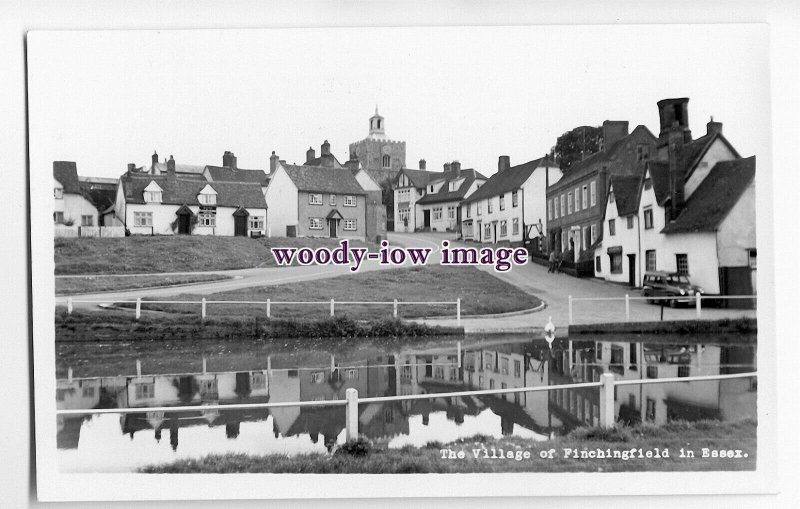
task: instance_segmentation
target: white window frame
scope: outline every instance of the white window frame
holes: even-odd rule
[[[311,383],[314,384],[323,384],[324,382],[325,376],[325,372],[323,371],[316,371],[311,373]]]
[[[346,195],[344,196],[343,205],[346,207],[356,207],[357,205],[357,200],[355,196],[353,195]]]
[[[644,226],[646,230],[653,229],[654,227],[654,216],[652,207],[648,207],[643,210],[643,218]]]
[[[198,200],[201,205],[209,205],[213,206],[216,205],[216,198],[217,198],[216,194],[208,193],[202,193],[198,196]],[[159,203],[161,200],[159,196]]]
[[[153,213],[144,211],[134,211],[134,227],[153,227]]]
[[[548,202],[548,207],[547,216],[548,220],[552,220],[553,218],[553,206],[552,199],[549,199]]]
[[[490,214],[494,211],[493,210],[492,198],[488,198],[487,201],[487,213]]]
[[[518,235],[519,233],[519,218],[513,218],[512,221],[512,235]]]
[[[500,230],[499,237],[506,237],[507,235],[507,220],[501,220],[500,223]]]
[[[484,223],[484,238],[490,240],[491,240],[492,234],[491,227],[491,223]]]
[[[264,216],[259,216],[251,215],[248,221],[249,225],[249,229],[254,230],[264,230]]]
[[[518,191],[514,190],[516,191],[512,191],[512,208],[516,208],[519,204],[519,200]]]
[[[567,193],[567,213],[572,215],[573,211],[573,196],[571,191]]]
[[[54,195],[55,199],[63,199],[63,187],[54,187]]]
[[[355,219],[349,219],[347,218],[343,220],[343,230],[348,231],[353,231],[357,230],[357,220]]]
[[[322,218],[316,217],[309,217],[309,229],[312,230],[322,230],[323,228],[322,222]]]
[[[336,196],[335,194],[331,194],[329,198],[329,205],[331,206],[335,206],[336,204]]]
[[[689,275],[689,271],[688,254],[686,253],[676,253],[676,273],[683,275]],[[685,266],[682,271],[681,264],[681,260],[685,261]]]
[[[309,193],[309,199],[308,203],[311,205],[322,205],[323,203],[322,194],[320,193]]]
[[[63,224],[65,220],[63,211],[57,211],[55,212],[54,213],[54,223],[57,224]]]
[[[205,206],[201,205],[199,209],[198,216],[198,225],[204,227],[216,227],[216,207],[210,206]]]
[[[471,203],[469,203],[465,205],[465,216],[467,219],[471,218]]]
[[[597,225],[594,224],[590,225],[590,233],[591,241],[590,245],[594,245],[597,239],[596,232],[596,226]]]
[[[597,189],[596,182],[597,181],[593,180],[590,183],[590,206],[595,206],[597,202]]]
[[[616,234],[616,228],[615,219],[613,218],[608,220],[608,225],[609,235],[611,236],[615,236]]]
[[[574,195],[575,209],[574,207],[575,212],[579,212],[581,210],[580,203],[580,189],[581,188],[577,187],[574,190]]]
[[[481,216],[482,214],[482,201],[476,202],[477,216]]]
[[[448,206],[448,219],[455,219],[456,217],[456,207],[454,206]]]
[[[162,203],[162,191],[144,191],[144,201],[147,203]]]
[[[81,215],[81,226],[91,227],[94,226],[94,216],[92,215]]]
[[[582,207],[580,207],[584,210],[588,208],[588,201],[589,197],[588,186],[584,184],[582,187]]]
[[[499,210],[501,211],[505,210],[505,196],[503,195],[499,195],[498,200],[499,198]]]
[[[626,217],[627,229],[633,229],[634,227],[634,217],[633,215],[629,215],[627,216]]]
[[[561,217],[562,217],[566,216],[566,199],[564,194],[560,194],[560,211]]]
[[[653,271],[657,270],[657,253],[655,249],[651,250],[645,250],[645,271]],[[651,254],[652,256],[652,264],[651,261]]]

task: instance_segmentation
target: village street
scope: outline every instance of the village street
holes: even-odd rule
[[[662,308],[632,298],[639,297],[639,293],[624,286],[593,279],[579,279],[563,274],[549,274],[546,267],[533,263],[522,266],[516,266],[510,272],[500,273],[487,266],[479,268],[541,299],[545,304],[543,309],[510,313],[502,316],[462,317],[462,324],[467,332],[531,332],[541,330],[550,317],[557,328],[565,328],[569,321],[568,298],[624,298],[627,292],[630,296],[630,321],[653,321],[661,319]],[[329,265],[258,268],[212,272],[228,276],[232,279],[187,285],[76,295],[72,299],[94,301],[90,303],[75,302],[74,307],[93,307],[100,303],[108,303],[145,297],[164,298],[189,292],[204,295],[250,287],[283,284],[342,276],[350,273],[349,267]],[[584,324],[625,321],[625,300],[583,301],[573,301],[573,324]],[[455,245],[454,234],[430,233],[389,233],[388,239],[392,245],[408,247],[429,247],[434,249],[430,264],[439,264],[438,249],[445,238]],[[755,310],[744,310],[703,308],[702,318],[755,317]],[[694,307],[669,308],[664,307],[663,320],[685,320],[697,318]],[[419,320],[432,325],[456,325],[456,318],[452,317]],[[389,268],[372,261],[364,261],[360,271],[385,270]],[[442,296],[443,300],[455,296]]]

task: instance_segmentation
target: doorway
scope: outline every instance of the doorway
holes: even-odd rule
[[[329,221],[330,238],[336,238],[337,236],[337,226],[338,220],[336,219],[330,218]]]
[[[189,212],[185,212],[178,215],[178,234],[185,235],[189,235],[191,231],[191,219],[190,221],[191,216]]]
[[[636,278],[636,254],[628,254],[628,267],[629,279],[628,284],[632,287],[637,287]]]
[[[244,215],[234,216],[234,236],[247,236],[247,222],[248,218]]]
[[[425,210],[423,211],[424,215],[424,225],[423,223],[424,228],[430,228],[431,224],[431,219],[430,210]]]

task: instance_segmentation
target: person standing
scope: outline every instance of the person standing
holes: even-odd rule
[[[549,260],[549,265],[548,272],[551,273],[555,272],[556,262],[556,256],[555,249],[554,249],[550,251]]]

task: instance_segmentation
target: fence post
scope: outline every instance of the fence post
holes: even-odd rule
[[[568,316],[569,320],[568,321],[569,325],[573,325],[573,299],[571,295],[569,295],[568,298]]]
[[[599,423],[601,428],[609,428],[613,427],[615,423],[614,414],[614,375],[610,373],[605,373],[600,376],[601,379],[599,408],[600,414]]]
[[[697,318],[701,318],[701,313],[702,315],[701,308],[701,295],[700,293],[696,293],[696,316]]]
[[[267,366],[268,374],[272,375],[272,369],[271,356],[268,356],[267,359]]]
[[[73,370],[70,366],[68,369],[68,381],[71,382],[72,382],[73,376]]]
[[[393,317],[396,318],[398,317],[398,300],[396,299],[394,299],[393,304]]]
[[[141,315],[141,306],[142,300],[141,302],[141,297],[138,297],[136,301],[136,305],[135,316],[136,320],[140,319]]]
[[[462,367],[461,350],[461,341],[458,341],[457,344],[457,349],[458,367],[460,368]]]
[[[630,321],[630,299],[629,294],[625,294],[625,319],[626,321]]]
[[[136,369],[137,377],[141,377],[141,362],[138,358],[136,361]]]
[[[330,301],[330,316],[333,317],[334,317],[335,311],[335,306],[333,297]]]
[[[346,441],[356,440],[359,434],[358,429],[358,391],[354,388],[347,388],[346,393]]]
[[[266,302],[266,310],[267,318],[271,318],[271,299],[268,298]]]
[[[72,297],[68,297],[67,302],[67,311],[71,316],[73,309],[73,302]]]
[[[461,325],[461,298],[459,297],[456,302],[457,320],[457,325]]]
[[[207,298],[203,297],[201,303],[201,319],[204,320],[205,320],[206,316],[206,299]]]
[[[207,370],[207,361],[206,357],[202,357],[202,373],[205,374],[206,374]]]

